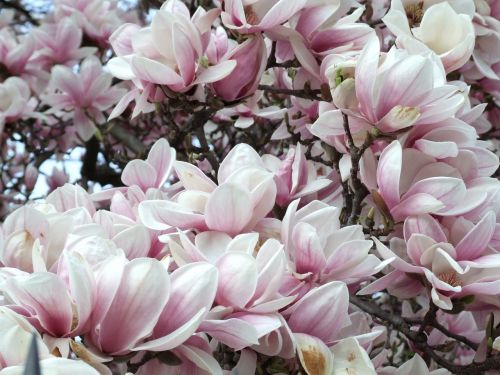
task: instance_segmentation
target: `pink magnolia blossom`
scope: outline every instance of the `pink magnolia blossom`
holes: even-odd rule
[[[207,12],[200,8],[192,18],[189,17],[189,11],[185,4],[177,0],[170,0],[165,2],[159,11],[154,15],[151,27],[144,28],[132,35],[129,31],[133,26],[123,25],[111,36],[112,44],[118,56],[109,61],[108,68],[113,75],[121,79],[132,80],[137,87],[142,90],[149,84],[165,85],[174,92],[185,92],[195,85],[215,82],[226,77],[233,71],[237,64],[235,60],[227,60],[213,66],[204,66],[203,61],[208,41],[205,36],[210,37],[210,27],[214,18],[218,15],[217,9]]]
[[[144,192],[149,188],[161,188],[169,177],[175,160],[176,152],[168,143],[165,139],[159,139],[152,147],[145,161],[137,159],[133,160],[127,164],[122,173],[122,180],[126,186],[138,185]]]
[[[444,163],[438,163],[432,158],[421,153],[414,149],[403,149],[398,141],[394,141],[382,151],[376,170],[376,182],[374,177],[362,172],[363,179],[368,188],[373,192],[376,205],[384,212],[388,213],[397,221],[401,221],[410,216],[428,213],[444,216],[464,214],[476,208],[485,201],[487,194],[480,189],[468,188],[464,183],[458,170]],[[369,165],[368,159],[362,171],[368,171]]]
[[[113,354],[125,354],[130,352],[143,350],[162,351],[176,348],[189,338],[197,329],[208,309],[212,305],[217,283],[217,273],[214,267],[207,264],[198,263],[179,268],[169,276],[166,265],[152,258],[138,258],[128,262],[121,257],[111,257],[100,268],[96,277],[97,298],[92,320],[91,340],[102,352]],[[191,285],[190,293],[186,295],[187,285]],[[127,330],[122,329],[124,322],[129,326]],[[121,307],[128,306],[127,310]]]
[[[263,157],[265,163],[271,171],[275,172],[275,180],[278,191],[276,199],[276,203],[283,207],[287,205],[292,201],[298,198],[314,196],[315,193],[329,186],[332,182],[330,179],[318,177],[314,164],[307,161],[300,143],[295,148],[291,148],[287,154],[284,160],[280,160],[272,155],[268,154]]]
[[[89,320],[94,304],[94,278],[88,265],[82,257],[77,254],[65,254],[63,261],[67,274],[56,275],[45,271],[43,265],[39,265],[33,274],[20,273],[11,277],[7,277],[2,287],[3,293],[13,301],[11,308],[25,316],[38,330],[48,333],[54,337],[72,337],[86,332],[89,328]]]
[[[0,84],[0,136],[2,133],[6,123],[13,122],[19,119],[23,119],[35,116],[34,110],[36,106],[36,102],[34,98],[31,98],[31,92],[27,83],[19,77],[10,77]]]
[[[43,343],[41,335],[36,330],[28,321],[25,317],[4,306],[0,306],[0,330],[1,336],[0,343],[0,369],[23,364],[34,334],[38,345],[40,358],[43,359],[50,357],[49,349]]]
[[[61,375],[69,373],[76,375],[97,375],[100,373],[84,361],[78,360],[73,360],[65,358],[48,358],[40,361],[40,365],[42,373],[47,373]],[[24,366],[14,366],[8,367],[0,371],[0,374],[5,375],[22,375],[24,372]]]
[[[377,374],[382,375],[411,375],[415,374],[424,375],[449,375],[451,374],[448,370],[444,369],[440,369],[431,371],[425,362],[419,354],[415,354],[412,359],[411,359],[398,368],[393,367],[391,366],[385,367],[377,371]]]
[[[339,209],[315,200],[298,210],[299,201],[297,200],[290,204],[285,215],[281,229],[281,237],[297,279],[289,282],[288,288],[294,288],[290,293],[296,293],[295,289],[304,284],[309,288],[317,283],[322,284],[334,280],[339,280],[349,283],[354,283],[377,272],[383,267],[378,258],[369,253],[373,242],[364,239],[361,226],[348,226],[340,229]]]
[[[74,17],[65,18],[56,24],[47,24],[35,30],[35,37],[41,48],[36,51],[34,59],[37,63],[49,66],[59,64],[71,66],[86,57],[91,55],[96,52],[96,48],[92,47],[81,47],[83,32],[76,22]]]
[[[43,100],[52,107],[50,111],[53,113],[59,113],[65,110],[72,110],[72,118],[77,133],[84,140],[89,140],[96,131],[96,125],[106,122],[103,112],[116,103],[123,94],[123,90],[115,86],[111,86],[111,76],[102,71],[102,66],[98,59],[94,56],[89,56],[81,63],[79,74],[77,74],[70,68],[60,65],[55,66],[52,70],[52,75],[47,94],[43,96]]]
[[[222,21],[227,28],[235,30],[242,34],[253,33],[270,30],[284,23],[302,9],[306,5],[307,0],[223,0],[223,11],[221,15]]]
[[[471,56],[474,48],[475,36],[472,18],[474,11],[474,5],[470,1],[466,9],[460,9],[460,5],[454,7],[447,1],[437,2],[424,2],[420,5],[411,5],[410,1],[405,1],[406,9],[401,0],[392,0],[390,9],[383,20],[392,33],[397,36],[396,44],[401,48],[418,51],[423,47],[434,51],[440,58],[445,68],[448,73],[462,67]],[[407,17],[416,18],[419,26],[410,28],[410,23]]]
[[[183,229],[215,230],[224,232],[230,235],[234,235],[251,230],[254,226],[270,212],[274,205],[276,194],[276,186],[273,180],[273,175],[266,170],[260,156],[249,146],[245,144],[240,144],[229,153],[221,164],[218,173],[218,186],[199,169],[193,165],[183,162],[176,162],[175,167],[178,176],[185,190],[179,193],[174,201],[164,200],[152,200],[142,202],[139,206],[139,215],[144,225],[151,229],[158,230],[166,230],[173,226]]]
[[[463,219],[456,221],[451,229],[449,241],[445,236],[437,222],[429,216],[424,216],[417,224],[412,218],[405,224],[406,234],[406,254],[399,256],[375,239],[378,251],[383,259],[393,259],[391,265],[395,270],[366,288],[361,292],[365,293],[390,286],[391,280],[397,278],[400,273],[419,275],[430,284],[432,301],[441,308],[447,310],[451,309],[453,305],[452,298],[458,298],[472,294],[497,295],[496,285],[500,282],[497,275],[500,264],[500,256],[488,249],[488,245],[493,235],[495,228],[495,217],[491,212],[475,225]],[[422,232],[412,232],[412,226],[416,224],[422,228],[429,228]],[[423,282],[419,287],[424,288]],[[419,282],[414,280],[414,284]]]
[[[286,260],[282,245],[274,239],[269,239],[262,244],[258,244],[259,237],[257,233],[241,234],[232,239],[228,235],[218,232],[204,232],[197,235],[194,243],[184,234],[180,231],[179,236],[180,243],[172,240],[170,236],[164,239],[168,241],[171,254],[178,264],[182,265],[190,262],[209,261],[217,267],[219,274],[219,282],[215,302],[218,306],[213,309],[201,325],[200,330],[207,333],[216,339],[237,350],[252,345],[259,345],[259,340],[279,328],[282,324],[275,312],[288,305],[294,300],[295,296],[286,297],[279,293],[285,274]],[[264,342],[260,342],[262,347],[256,350],[263,350],[268,345]]]
[[[232,101],[249,95],[255,92],[259,84],[267,63],[267,55],[266,46],[263,37],[259,35],[250,38],[241,44],[236,46],[228,51],[222,58],[221,62],[226,61],[236,61],[237,65],[231,73],[225,77],[213,83],[212,86],[217,96],[227,101]]]
[[[400,130],[412,126],[437,123],[453,116],[463,103],[463,97],[459,95],[456,87],[445,83],[445,76],[440,62],[430,55],[410,55],[406,51],[392,48],[382,60],[379,56],[380,50],[378,38],[370,38],[357,61],[354,78],[344,77],[340,85],[336,86],[333,97],[341,98],[346,96],[357,100],[357,106],[345,108],[339,100],[333,100],[337,106],[354,117],[358,117],[384,132],[390,132]],[[340,69],[337,74],[343,75],[344,71]]]
[[[57,23],[69,16],[73,17],[78,25],[91,40],[98,45],[106,47],[109,45],[109,39],[112,33],[125,21],[138,21],[131,15],[126,15],[117,7],[118,3],[111,1],[104,2],[97,0],[55,0],[54,18]]]

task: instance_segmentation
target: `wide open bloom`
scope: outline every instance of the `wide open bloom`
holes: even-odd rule
[[[140,203],[139,208],[139,216],[144,225],[151,229],[158,230],[165,230],[175,226],[181,229],[213,230],[224,232],[230,235],[234,235],[252,230],[258,222],[270,212],[274,206],[276,195],[276,185],[273,179],[273,174],[266,170],[262,161],[256,151],[246,144],[240,144],[233,148],[221,164],[218,173],[218,186],[199,169],[191,164],[178,161],[175,165],[176,172],[185,190],[179,193],[172,201],[166,200],[151,200]]]
[[[284,217],[281,229],[282,240],[285,246],[295,278],[286,284],[287,294],[297,293],[297,289],[305,287],[306,291],[315,285],[322,284],[334,280],[339,280],[352,284],[370,276],[384,267],[376,256],[369,254],[373,242],[365,239],[361,226],[357,225],[340,228],[339,209],[318,201],[313,201],[297,211],[299,199],[290,204]]]
[[[428,215],[408,219],[405,225],[405,236],[406,248],[405,253],[399,255],[374,238],[378,252],[383,259],[393,259],[391,265],[395,270],[370,285],[362,290],[363,294],[395,286],[402,273],[414,277],[406,277],[408,286],[412,286],[417,291],[429,286],[432,300],[439,307],[449,311],[453,306],[452,298],[458,298],[470,295],[497,295],[500,282],[498,275],[500,264],[500,255],[489,249],[489,244],[494,234],[496,221],[495,215],[491,212],[475,225],[464,219],[457,219],[450,229],[450,238],[448,239],[435,219]]]
[[[416,51],[427,48],[435,52],[442,61],[447,73],[461,68],[470,58],[474,49],[475,35],[472,19],[475,10],[473,2],[455,2],[439,1],[425,1],[418,3],[406,0],[392,0],[390,9],[383,21],[392,33],[397,36],[396,44],[401,48]],[[460,6],[467,4],[465,8]]]
[[[79,74],[76,74],[71,68],[60,65],[55,66],[52,70],[52,74],[48,89],[48,93],[43,96],[43,101],[52,106],[50,112],[64,114],[64,110],[72,110],[73,123],[76,131],[81,138],[86,141],[92,137],[96,130],[95,124],[100,124],[105,122],[106,118],[103,112],[119,101],[125,91],[115,86],[111,86],[112,76],[103,71],[101,62],[93,55],[86,58],[81,64]]]
[[[406,51],[393,48],[384,56],[380,58],[380,46],[378,38],[370,38],[357,61],[353,76],[353,70],[351,66],[342,64],[337,70],[332,70],[340,79],[340,84],[336,84],[333,94],[334,104],[346,113],[376,127],[383,132],[392,132],[416,125],[437,123],[453,116],[461,106],[464,100],[457,87],[446,83],[446,77],[440,61],[431,54],[423,55],[411,55]],[[345,98],[351,98],[352,103],[346,107]],[[341,124],[340,114],[336,115]]]

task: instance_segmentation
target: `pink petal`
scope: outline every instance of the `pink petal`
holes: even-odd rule
[[[199,262],[201,263],[194,263],[180,267],[171,274],[171,291],[169,300],[159,319],[154,332],[155,337],[157,337],[169,334],[183,325],[202,310],[207,311],[211,308],[215,297],[218,281],[218,271],[212,264]]]
[[[155,187],[155,183],[157,178],[157,174],[155,169],[151,165],[146,162],[142,160],[135,159],[129,162],[125,167],[122,173],[121,177],[122,181],[125,185],[130,186],[137,185],[144,191],[151,187]]]
[[[457,260],[473,260],[477,258],[487,251],[487,247],[495,231],[496,217],[494,213],[490,211],[479,221],[455,247],[457,254]]]
[[[172,85],[184,85],[183,79],[172,69],[166,65],[154,60],[134,55],[131,60],[132,70],[137,77],[145,81],[157,84]]]
[[[208,228],[226,233],[230,235],[235,235],[241,232],[251,219],[253,210],[251,196],[248,190],[240,188],[238,185],[231,183],[224,183],[215,189],[209,198],[206,205],[205,218]]]
[[[217,267],[219,271],[219,281],[216,299],[217,303],[228,307],[232,306],[242,308],[250,301],[256,289],[258,280],[258,274],[257,265],[254,258],[248,254],[237,252],[229,252],[222,256],[217,262]]]
[[[206,228],[204,216],[194,212],[177,203],[163,200],[154,200],[152,201],[145,201],[140,203],[138,208],[139,216],[143,224],[150,229],[159,230],[163,230],[173,227],[171,226],[178,227],[182,229],[199,228],[199,229]]]
[[[380,193],[389,208],[393,207],[399,203],[400,199],[399,183],[401,175],[402,159],[402,149],[401,145],[398,141],[394,141],[382,151],[377,169],[377,185],[378,183]]]
[[[288,325],[294,333],[305,333],[319,338],[328,344],[333,342],[337,337],[338,332],[349,322],[348,312],[349,296],[346,285],[342,282],[334,281],[313,289],[304,296],[292,307],[293,311],[288,320]]]
[[[155,183],[155,187],[161,188],[163,185],[170,175],[176,156],[176,149],[171,148],[167,140],[162,138],[155,142],[148,155],[146,162],[154,168],[157,177]]]

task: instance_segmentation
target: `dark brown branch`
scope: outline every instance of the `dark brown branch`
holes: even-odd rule
[[[142,156],[146,152],[146,148],[144,144],[133,135],[124,128],[116,121],[112,121],[108,126],[107,131],[116,139],[122,142],[126,147],[132,151],[138,156]]]
[[[408,339],[412,341],[416,348],[428,357],[435,361],[440,366],[449,370],[454,374],[480,375],[487,371],[500,369],[500,356],[493,356],[488,358],[484,361],[479,363],[474,362],[467,365],[457,365],[442,357],[427,343],[427,336],[425,332],[416,331],[411,329],[411,324],[407,322],[404,318],[398,315],[389,313],[372,301],[351,295],[349,302],[362,310],[381,320],[386,324],[405,335]],[[434,327],[435,322],[429,324]],[[461,342],[463,337],[459,336]],[[477,347],[473,342],[471,344]]]
[[[15,10],[23,15],[28,21],[34,25],[38,26],[39,25],[39,21],[34,18],[28,10],[23,7],[20,3],[14,1],[0,0],[0,4],[8,8],[14,9]]]
[[[348,117],[346,114],[342,113],[343,119],[343,125],[345,132],[351,158],[351,166],[350,177],[352,188],[352,190],[349,197],[352,203],[350,211],[347,211],[348,213],[347,225],[352,225],[357,224],[362,208],[362,203],[364,199],[368,194],[368,191],[358,176],[360,169],[360,161],[363,154],[373,143],[374,138],[372,134],[368,133],[366,140],[360,148],[356,146],[349,126]]]
[[[272,86],[266,85],[259,85],[257,89],[276,94],[289,95],[306,99],[313,100],[322,100],[321,95],[321,90],[311,89],[302,89],[298,90],[281,88],[277,88]]]

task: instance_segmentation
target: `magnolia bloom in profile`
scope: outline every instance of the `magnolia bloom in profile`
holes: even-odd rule
[[[221,15],[222,21],[227,28],[235,30],[242,34],[253,33],[271,30],[277,26],[286,22],[306,5],[307,0],[223,0],[223,11]]]
[[[299,142],[295,147],[290,149],[284,159],[281,160],[273,155],[267,154],[263,156],[263,160],[269,170],[275,173],[274,179],[277,187],[277,192],[276,203],[282,207],[286,207],[291,202],[296,199],[304,197],[304,200],[311,199],[316,193],[332,184],[331,180],[322,176],[318,176],[314,163],[308,161],[305,156],[301,145]]]
[[[106,260],[99,269],[96,276],[96,289],[95,308],[92,315],[90,334],[87,336],[98,349],[105,353],[116,355],[123,355],[133,351],[163,351],[173,349],[179,346],[193,335],[213,302],[217,287],[218,272],[212,265],[205,263],[195,263],[178,268],[170,276],[167,270],[168,265],[151,258],[137,258],[129,262],[123,256],[114,256]],[[124,324],[128,327],[125,331]]]
[[[236,61],[237,64],[233,71],[226,77],[213,83],[212,87],[214,91],[218,96],[227,101],[232,101],[250,95],[255,92],[259,84],[267,63],[267,52],[264,39],[261,35],[257,35],[248,39],[241,44],[236,46],[223,56],[220,62],[227,61]]]
[[[93,55],[86,58],[82,63],[78,74],[68,67],[60,65],[55,66],[52,70],[52,74],[47,93],[42,98],[44,102],[53,107],[48,112],[61,114],[67,117],[65,111],[72,110],[72,117],[76,132],[85,141],[91,138],[96,130],[96,124],[100,124],[105,122],[106,118],[103,113],[118,101],[124,95],[124,90],[112,85],[112,78],[110,74],[103,72],[101,62]]]
[[[74,253],[65,255],[61,262],[63,272],[59,275],[44,271],[43,265],[39,265],[33,274],[29,274],[19,271],[12,275],[6,271],[0,276],[5,280],[0,287],[5,296],[12,302],[11,307],[28,318],[31,323],[41,332],[46,333],[56,338],[71,337],[86,333],[89,328],[89,320],[94,306],[95,290],[94,285],[95,281],[89,265],[81,255]]]
[[[412,126],[437,123],[453,116],[463,104],[464,99],[457,87],[446,83],[446,77],[440,61],[433,55],[410,55],[407,51],[393,48],[385,55],[380,56],[380,46],[378,38],[371,38],[358,58],[354,70],[351,65],[343,61],[337,68],[333,65],[328,70],[330,84],[334,84],[332,95],[334,104],[340,109],[354,118],[351,122],[360,127],[362,122],[375,126],[383,132],[393,132]],[[341,112],[333,110],[323,113],[314,124],[315,128],[326,127],[332,120],[342,128]]]
[[[13,122],[19,119],[35,116],[34,110],[36,106],[36,100],[31,98],[31,91],[27,83],[23,79],[16,77],[10,77],[0,84],[0,137],[6,123]]]
[[[474,2],[460,1],[453,2],[443,1],[438,2],[432,1],[415,2],[411,0],[392,0],[390,9],[383,21],[392,33],[397,36],[396,45],[411,52],[417,52],[421,50],[427,48],[439,55],[447,73],[461,68],[470,58],[474,49],[475,41],[475,33],[472,18],[474,11]]]

